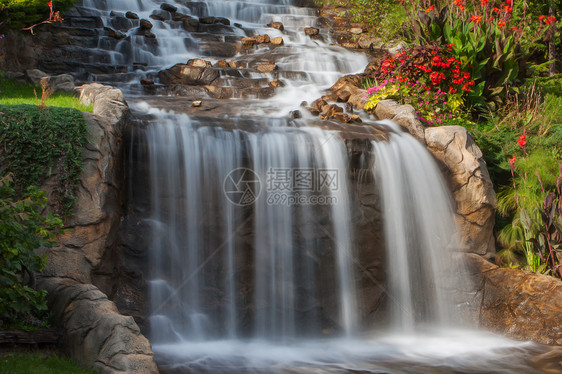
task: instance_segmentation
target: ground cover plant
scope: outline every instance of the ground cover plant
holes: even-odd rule
[[[38,374],[92,374],[96,372],[81,367],[72,361],[48,352],[34,352],[32,353],[10,353],[0,354],[0,374],[27,374],[31,373]]]

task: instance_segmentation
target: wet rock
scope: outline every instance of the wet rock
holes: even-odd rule
[[[217,67],[229,67],[229,65],[227,61],[225,60],[220,60],[216,62],[214,66]]]
[[[230,61],[228,64],[228,66],[234,69],[238,68],[238,66],[235,61]]]
[[[185,14],[176,12],[175,11],[172,15],[172,20],[176,22],[180,22],[184,20],[185,19],[189,18],[189,16]]]
[[[201,17],[198,21],[202,24],[222,24],[226,26],[228,26],[231,24],[229,20],[227,18],[219,17]]]
[[[188,16],[182,20],[182,26],[184,30],[191,32],[197,32],[199,25],[199,21],[191,17]]]
[[[304,30],[306,35],[309,36],[314,36],[319,35],[319,29],[315,27],[306,27]]]
[[[122,39],[126,37],[126,35],[118,31],[114,30],[110,28],[105,27],[104,29],[108,32],[108,36],[112,38],[118,39],[118,40]]]
[[[195,107],[201,107],[202,103],[202,101],[200,100],[195,100],[197,101],[192,101],[192,106]]]
[[[144,35],[146,38],[151,39],[156,39],[156,35],[154,33],[150,32],[146,32]]]
[[[269,62],[258,65],[256,68],[260,73],[270,73],[278,69],[277,65],[273,63]]]
[[[187,66],[200,67],[208,67],[212,66],[212,63],[209,61],[204,60],[200,59],[191,59],[187,61]]]
[[[321,113],[324,114],[327,118],[334,117],[335,112],[336,113],[342,113],[343,115],[343,108],[339,107],[338,105],[332,104],[327,104],[321,107]]]
[[[177,12],[177,7],[174,6],[166,3],[164,3],[160,5],[160,9],[161,9],[168,12],[173,13]]]
[[[356,43],[350,42],[343,42],[345,43],[341,43],[341,46],[348,49],[356,49],[360,46]]]
[[[547,344],[562,345],[562,324],[559,319],[562,314],[562,282],[555,278],[522,270],[501,268],[489,262],[475,254],[467,254],[466,257],[469,268],[475,279],[479,297],[480,306],[478,315],[480,327],[513,338],[526,341],[530,340],[540,343]]]
[[[152,79],[144,78],[143,77],[140,81],[141,85],[144,86],[154,86],[155,83],[154,82]]]
[[[495,254],[495,241],[493,232],[495,213],[496,197],[482,153],[475,143],[473,138],[464,127],[457,126],[444,126],[424,129],[428,149],[446,168],[445,172],[456,203],[457,221],[460,230],[461,244],[464,251],[478,254],[489,258]]]
[[[110,19],[109,24],[112,28],[122,31],[126,31],[130,29],[133,25],[131,20],[123,16],[115,16]]]
[[[169,84],[201,85],[210,85],[214,80],[218,78],[220,74],[216,69],[209,67],[201,67],[189,66],[185,64],[178,64],[170,68],[159,72],[159,77],[162,83]]]
[[[25,74],[20,72],[14,72],[8,71],[6,72],[5,73],[5,77],[8,79],[22,80],[25,79]]]
[[[161,21],[166,21],[167,17],[167,14],[164,14],[164,12],[156,11],[149,16],[149,17],[154,20]]]
[[[279,46],[284,44],[284,41],[282,37],[276,37],[270,40],[271,44],[274,45]]]
[[[39,85],[42,78],[48,77],[48,74],[38,69],[29,69],[31,70],[26,70],[25,75],[26,80],[31,83],[35,85]]]
[[[125,17],[132,20],[138,20],[139,18],[139,17],[136,13],[129,11],[127,13],[126,11]]]
[[[140,28],[145,30],[149,30],[153,28],[153,27],[152,23],[148,20],[144,19],[141,19],[140,22]]]
[[[358,27],[354,27],[349,30],[350,32],[351,33],[355,35],[359,35],[359,34],[363,33],[363,29]]]
[[[253,46],[256,44],[261,44],[270,43],[271,41],[269,35],[265,34],[261,35],[257,35],[249,37],[245,37],[241,39],[242,45],[247,46]]]
[[[278,79],[274,79],[274,80],[268,83],[268,85],[272,88],[277,89],[275,88],[283,87],[284,85],[282,81]]]
[[[337,99],[333,101],[345,102],[349,102],[352,97],[354,98],[352,103],[356,109],[363,109],[365,102],[357,101],[357,97],[363,97],[365,91],[359,88],[362,84],[363,80],[361,76],[355,75],[348,75],[340,78],[329,90]]]
[[[283,23],[279,22],[272,22],[267,25],[267,26],[281,31],[284,31],[284,27]]]
[[[243,46],[251,47],[258,43],[254,37],[245,37],[241,39],[241,42]]]
[[[289,116],[292,119],[297,119],[302,118],[302,113],[298,110],[293,110],[295,111],[290,111]]]
[[[310,107],[313,113],[314,114],[318,114],[322,112],[322,107],[323,107],[328,104],[327,103],[326,101],[320,98],[320,99],[315,100]]]
[[[76,93],[76,89],[74,79],[71,74],[62,74],[60,75],[43,77],[40,81],[41,86],[45,86],[47,90],[51,90],[54,92],[59,92]]]

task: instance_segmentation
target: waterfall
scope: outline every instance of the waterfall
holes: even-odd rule
[[[435,161],[422,145],[392,122],[375,122],[364,112],[362,130],[370,135],[373,128],[385,134],[381,139],[353,132],[352,127],[321,120],[302,110],[302,119],[289,119],[288,113],[320,97],[343,75],[361,72],[369,62],[366,55],[337,47],[325,27],[317,39],[305,35],[304,27],[320,27],[316,11],[292,0],[236,0],[166,1],[178,10],[165,12],[162,0],[85,0],[68,15],[88,24],[93,22],[123,33],[119,38],[111,37],[105,28],[84,56],[83,64],[90,80],[115,84],[124,90],[137,121],[130,129],[128,215],[122,237],[133,238],[135,255],[148,253],[145,269],[130,271],[147,283],[147,330],[159,367],[167,373],[317,373],[368,372],[410,373],[431,372],[524,372],[527,368],[510,348],[525,346],[479,332],[459,330],[462,307],[458,292],[468,283],[463,266],[452,259],[458,244],[451,198]],[[204,58],[220,71],[220,87],[241,91],[247,86],[261,88],[276,78],[284,82],[265,100],[255,93],[232,100],[214,99],[204,86],[189,87],[196,93],[175,97],[176,91],[156,91],[159,95],[147,94],[139,83],[140,78],[153,78],[158,87],[158,72],[192,58]],[[240,48],[240,37],[262,34],[284,38],[283,46],[260,45],[247,50]],[[272,73],[258,73],[252,63],[273,60],[279,69]],[[223,58],[242,66],[227,74],[216,65]],[[187,32],[183,19],[202,21],[207,17],[223,17],[229,20],[206,20]],[[140,22],[126,10],[152,23],[150,34],[139,26]],[[265,26],[272,21],[284,23],[284,31]],[[203,105],[190,116],[193,100],[203,100]],[[362,147],[354,148],[353,140],[363,141]],[[365,222],[382,222],[366,227]]]

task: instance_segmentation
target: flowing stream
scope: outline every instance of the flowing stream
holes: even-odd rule
[[[162,372],[195,373],[529,373],[537,370],[530,358],[538,348],[534,344],[516,342],[483,332],[462,329],[463,304],[458,291],[469,283],[461,265],[452,260],[457,235],[448,190],[431,155],[416,140],[389,121],[367,124],[387,134],[385,139],[367,141],[359,169],[350,165],[350,144],[336,126],[321,125],[305,112],[302,119],[289,119],[288,113],[298,109],[301,102],[315,100],[341,76],[362,71],[368,63],[367,56],[332,46],[328,35],[316,40],[305,35],[304,27],[317,26],[315,11],[288,0],[246,0],[167,1],[181,13],[200,20],[206,17],[225,17],[230,23],[208,23],[189,33],[172,13],[160,9],[161,0],[86,0],[72,12],[72,17],[99,17],[106,27],[123,31],[123,38],[99,37],[86,63],[103,63],[110,68],[88,74],[90,80],[115,84],[124,89],[132,109],[142,120],[131,131],[130,160],[131,188],[129,203],[144,226],[143,245],[149,249],[149,336]],[[240,37],[266,33],[284,38],[284,45],[273,49],[261,46],[244,53],[235,53],[227,58],[242,63],[254,60],[275,61],[279,71],[266,74],[243,68],[244,78],[257,84],[279,77],[284,83],[271,98],[261,98],[257,95],[220,102],[208,97],[202,99],[224,109],[220,115],[187,114],[177,108],[192,105],[188,98],[145,95],[138,84],[139,78],[155,78],[158,71],[191,58],[203,58],[215,63],[225,55],[216,52],[239,42]],[[372,249],[358,238],[363,234],[355,227],[364,202],[357,192],[359,183],[376,202],[374,210],[382,215],[383,224],[367,229],[379,236],[385,272],[382,283],[360,260]],[[139,21],[125,15],[126,10],[152,22],[154,39],[138,33]],[[366,289],[382,290],[377,307],[370,307]],[[224,87],[238,88],[239,77],[220,76]],[[284,32],[264,26],[272,21],[284,23]],[[369,276],[369,288],[361,280]]]

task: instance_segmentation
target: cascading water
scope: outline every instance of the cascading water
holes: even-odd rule
[[[149,251],[150,338],[160,367],[167,372],[227,373],[332,372],[452,373],[457,372],[528,372],[529,365],[517,352],[499,349],[526,346],[502,338],[450,328],[458,325],[459,303],[453,299],[464,281],[462,265],[454,264],[451,254],[456,248],[456,235],[450,198],[435,162],[418,142],[391,123],[370,123],[388,135],[379,141],[368,141],[369,149],[362,154],[361,171],[351,168],[349,144],[338,131],[313,126],[311,116],[291,121],[285,116],[304,100],[314,100],[340,76],[362,70],[368,62],[366,57],[305,36],[302,29],[316,24],[314,10],[295,6],[293,0],[237,0],[171,1],[177,12],[194,18],[225,17],[230,23],[206,25],[196,32],[185,32],[181,17],[159,9],[162,2],[154,0],[84,1],[74,15],[98,15],[106,27],[128,30],[122,39],[99,38],[89,63],[106,62],[112,68],[89,76],[92,80],[131,83],[123,86],[135,113],[146,116],[144,124],[132,128],[130,154],[131,193],[128,200],[135,218],[144,229],[141,247]],[[282,78],[284,83],[269,100],[236,100],[224,105],[222,116],[190,116],[172,111],[159,101],[185,106],[185,99],[143,97],[134,81],[191,58],[205,56],[214,63],[224,56],[214,55],[208,47],[235,42],[242,36],[266,33],[272,37],[283,36],[284,45],[272,51],[265,47],[230,56],[239,62],[274,59],[279,71],[263,75],[249,69],[243,72],[247,80]],[[379,243],[359,239],[356,223],[363,218],[357,190],[360,182],[352,175],[365,175],[372,200],[369,212],[383,212],[383,227],[369,227],[385,244],[386,279],[382,284],[360,260]],[[138,21],[119,12],[132,11],[153,23],[151,39],[139,34]],[[380,305],[367,309],[368,287],[383,290]],[[273,20],[284,23],[285,32],[263,26]],[[220,76],[226,87],[237,79]]]

